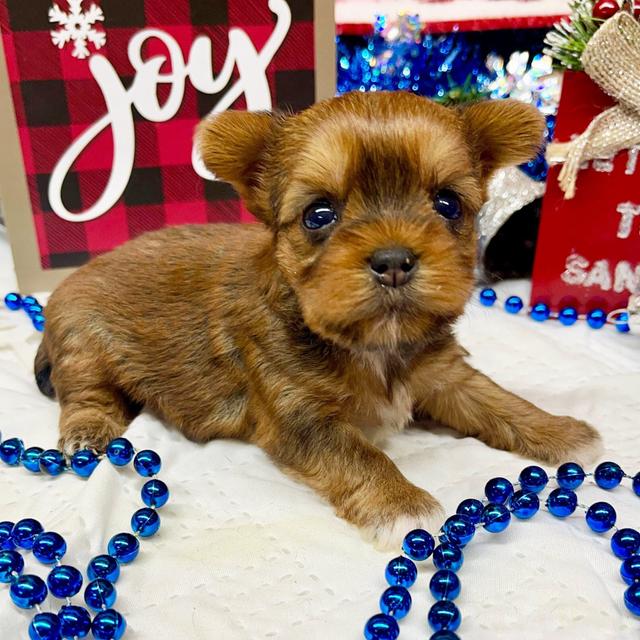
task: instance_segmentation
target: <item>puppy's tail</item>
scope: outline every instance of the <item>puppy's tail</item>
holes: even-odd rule
[[[46,396],[53,398],[55,397],[55,390],[51,380],[51,374],[52,370],[49,358],[44,341],[39,346],[35,359],[34,366],[35,380],[40,391]]]

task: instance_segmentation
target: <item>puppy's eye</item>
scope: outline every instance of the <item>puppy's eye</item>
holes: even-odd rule
[[[434,199],[434,206],[436,210],[440,215],[449,220],[456,220],[460,218],[462,214],[462,207],[460,199],[456,193],[449,189],[442,189],[435,194]]]
[[[318,200],[310,205],[304,212],[303,217],[303,223],[306,228],[310,230],[316,230],[325,228],[336,222],[338,218],[337,213],[332,204],[325,200]]]

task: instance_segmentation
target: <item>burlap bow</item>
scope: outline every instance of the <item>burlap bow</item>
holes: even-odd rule
[[[618,104],[597,116],[580,136],[568,143],[551,143],[546,155],[551,164],[565,162],[559,176],[559,182],[567,200],[575,196],[577,178],[582,164],[586,161],[601,158],[611,158],[620,151],[640,144],[640,24],[629,13],[621,11],[604,23],[588,43],[581,59],[585,71],[604,91],[615,99]]]

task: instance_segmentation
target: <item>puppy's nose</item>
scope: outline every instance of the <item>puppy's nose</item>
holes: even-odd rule
[[[416,269],[417,263],[416,256],[406,248],[396,247],[377,250],[370,256],[370,268],[378,282],[385,286],[394,287],[399,287],[405,284],[410,280]]]

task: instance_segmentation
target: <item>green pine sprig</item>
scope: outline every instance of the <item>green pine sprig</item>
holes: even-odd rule
[[[594,0],[572,0],[570,4],[571,12],[569,19],[563,19],[553,27],[545,39],[546,48],[544,52],[554,58],[556,67],[579,71],[583,70],[581,59],[583,53],[588,43],[604,21],[593,17]]]

